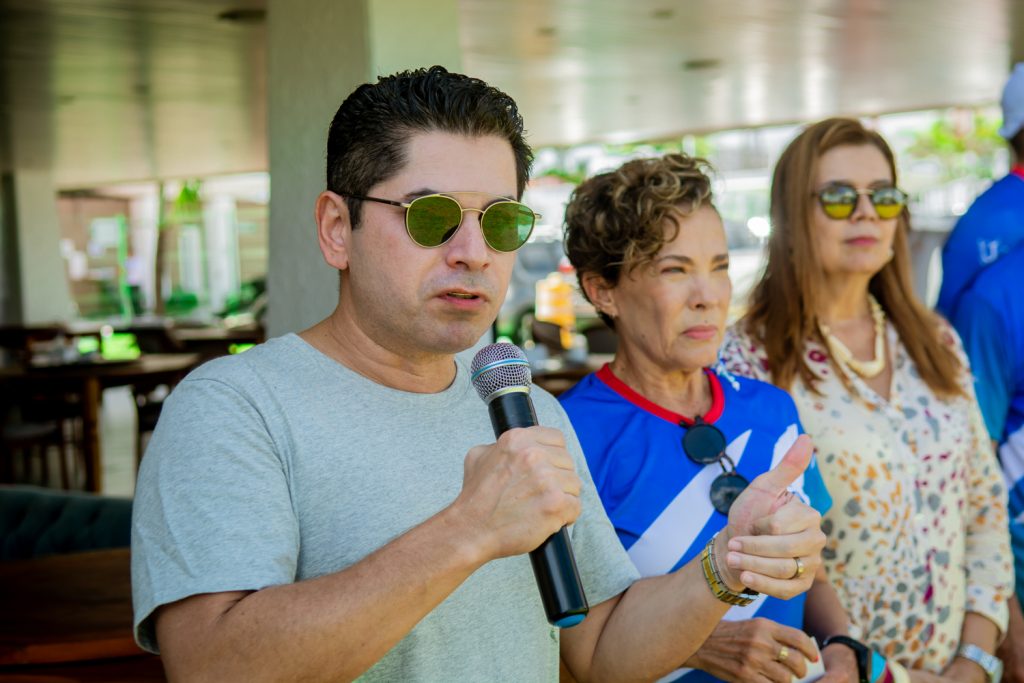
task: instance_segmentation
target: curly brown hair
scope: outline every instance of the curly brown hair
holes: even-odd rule
[[[679,218],[691,215],[704,206],[714,207],[710,180],[711,166],[706,160],[672,152],[662,157],[629,161],[616,170],[596,175],[580,184],[570,197],[565,216],[564,250],[575,269],[585,296],[582,279],[589,273],[599,274],[611,287],[617,284],[624,268],[627,272],[654,259],[665,243],[675,240],[679,229]],[[612,328],[615,323],[604,312],[598,311],[602,320]],[[675,226],[670,235],[663,229],[666,220]]]

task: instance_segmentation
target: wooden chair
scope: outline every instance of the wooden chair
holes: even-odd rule
[[[79,465],[83,458],[81,446],[82,435],[78,415],[80,409],[77,396],[53,396],[35,393],[28,396],[20,396],[16,402],[9,402],[0,407],[0,481],[16,482],[15,463],[20,460],[22,479],[31,478],[32,470],[38,469],[41,484],[50,486],[50,456],[55,450],[60,474],[60,487],[66,490],[76,487]]]

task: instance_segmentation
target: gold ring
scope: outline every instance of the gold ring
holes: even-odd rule
[[[804,564],[801,558],[797,557],[793,557],[796,564],[796,569],[794,573],[788,580],[793,580],[798,578],[802,576],[805,570]]]
[[[782,645],[775,659],[776,662],[784,662],[788,658],[789,654],[789,650],[787,646]]]

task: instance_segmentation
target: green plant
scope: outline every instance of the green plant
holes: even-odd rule
[[[1005,146],[1005,142],[998,134],[998,122],[979,113],[975,113],[969,125],[956,125],[950,117],[945,117],[935,122],[926,130],[913,134],[913,141],[906,152],[915,158],[935,160],[942,168],[944,179],[951,180],[970,176],[984,178],[992,178],[995,154]]]
[[[173,221],[180,224],[197,223],[201,221],[202,211],[202,202],[200,197],[201,181],[197,179],[184,181],[174,204]]]

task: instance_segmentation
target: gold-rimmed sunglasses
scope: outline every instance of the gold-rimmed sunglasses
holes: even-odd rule
[[[483,209],[464,207],[452,197],[442,194],[432,194],[419,197],[408,203],[374,197],[344,194],[348,198],[391,205],[405,209],[405,225],[410,238],[418,245],[428,248],[438,247],[450,240],[460,227],[465,211],[475,211],[480,213],[480,224],[485,242],[494,250],[500,252],[514,252],[527,242],[540,215],[521,202],[504,199],[492,203]]]
[[[853,213],[861,195],[866,195],[873,206],[879,218],[884,219],[896,218],[906,205],[908,196],[905,192],[894,186],[890,186],[867,189],[858,189],[847,183],[831,183],[813,194],[818,200],[825,214],[830,218],[837,220],[842,220],[850,217]]]

